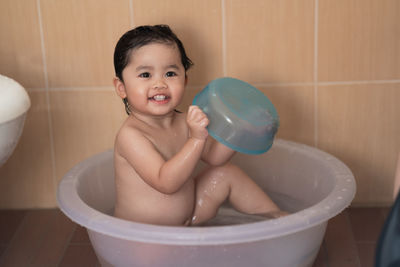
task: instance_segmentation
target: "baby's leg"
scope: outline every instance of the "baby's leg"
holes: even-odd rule
[[[222,203],[227,199],[235,209],[241,212],[249,214],[279,214],[280,210],[261,188],[237,166],[228,163],[222,166],[208,168],[196,177],[196,203],[192,221],[192,225],[200,224],[214,217]],[[276,217],[272,215],[271,217]]]

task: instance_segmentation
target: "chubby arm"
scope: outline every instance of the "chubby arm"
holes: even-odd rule
[[[153,145],[139,130],[130,128],[119,133],[118,137],[117,148],[120,153],[141,177],[144,181],[158,191],[165,194],[172,194],[178,191],[186,182],[190,177],[203,151],[208,134],[206,128],[208,121],[207,117],[196,107],[190,107],[187,116],[187,121],[189,128],[190,136],[180,151],[168,160],[165,160]]]

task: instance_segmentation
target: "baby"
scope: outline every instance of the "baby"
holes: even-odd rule
[[[209,137],[206,128],[209,122],[207,116],[196,106],[190,106],[186,114],[175,110],[182,99],[188,79],[186,72],[192,65],[181,42],[168,26],[164,25],[138,27],[124,34],[117,43],[114,54],[114,64],[116,75],[113,81],[117,94],[123,99],[128,116],[116,136],[114,154],[116,193],[115,216],[123,219],[145,223],[163,225],[198,225],[214,217],[220,205],[227,199],[237,211],[249,214],[255,214],[271,217],[278,217],[285,214],[273,202],[242,170],[229,162],[234,153],[231,149]],[[193,172],[200,159],[208,165],[201,173],[193,178]]]

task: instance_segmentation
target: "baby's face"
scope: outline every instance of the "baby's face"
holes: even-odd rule
[[[126,94],[131,107],[132,113],[138,112],[142,114],[157,115],[165,115],[173,111],[181,101],[186,83],[186,79],[185,70],[182,64],[179,50],[175,44],[171,45],[159,43],[151,43],[132,51],[131,55],[130,62],[122,73],[124,81]]]

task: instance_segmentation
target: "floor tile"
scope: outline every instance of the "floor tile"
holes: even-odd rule
[[[7,246],[5,245],[1,245],[0,243],[0,259],[2,256],[4,251],[6,250]]]
[[[70,242],[72,244],[90,244],[90,241],[86,228],[81,226],[77,225],[76,229],[72,238]]]
[[[381,213],[382,213],[385,220],[386,220],[386,219],[390,212],[391,208],[392,207],[382,207],[381,209]]]
[[[374,243],[359,243],[361,244],[357,244],[357,247],[359,255],[361,267],[373,267],[374,265],[375,254],[376,244]]]
[[[384,223],[384,219],[381,208],[351,208],[349,213],[349,217],[352,229],[354,236],[356,242],[376,242],[378,239],[382,228]]]
[[[47,226],[46,232],[43,238],[43,240],[39,247],[39,250],[31,262],[31,267],[56,266],[60,261],[65,251],[68,246],[68,243],[72,236],[77,225],[74,223],[58,210],[55,210],[54,216]]]
[[[24,218],[11,241],[8,247],[0,260],[0,266],[4,267],[13,266],[28,266],[34,256],[37,254],[39,245],[41,244],[42,238],[47,229],[47,224],[54,214],[54,211],[48,210],[41,210],[37,211],[29,211]]]
[[[329,267],[360,267],[357,248],[354,239],[351,229],[350,223],[348,219],[348,211],[346,210],[332,219],[328,223],[327,230],[325,236],[325,243],[327,251],[328,257]]]
[[[65,254],[59,266],[60,267],[71,267],[76,266],[95,267],[99,266],[99,263],[93,249],[91,245],[87,244],[82,244],[84,245],[70,245],[65,253]]]
[[[11,240],[17,229],[19,225],[23,219],[26,213],[26,211],[14,210],[1,210],[0,213],[0,244],[8,244]]]

